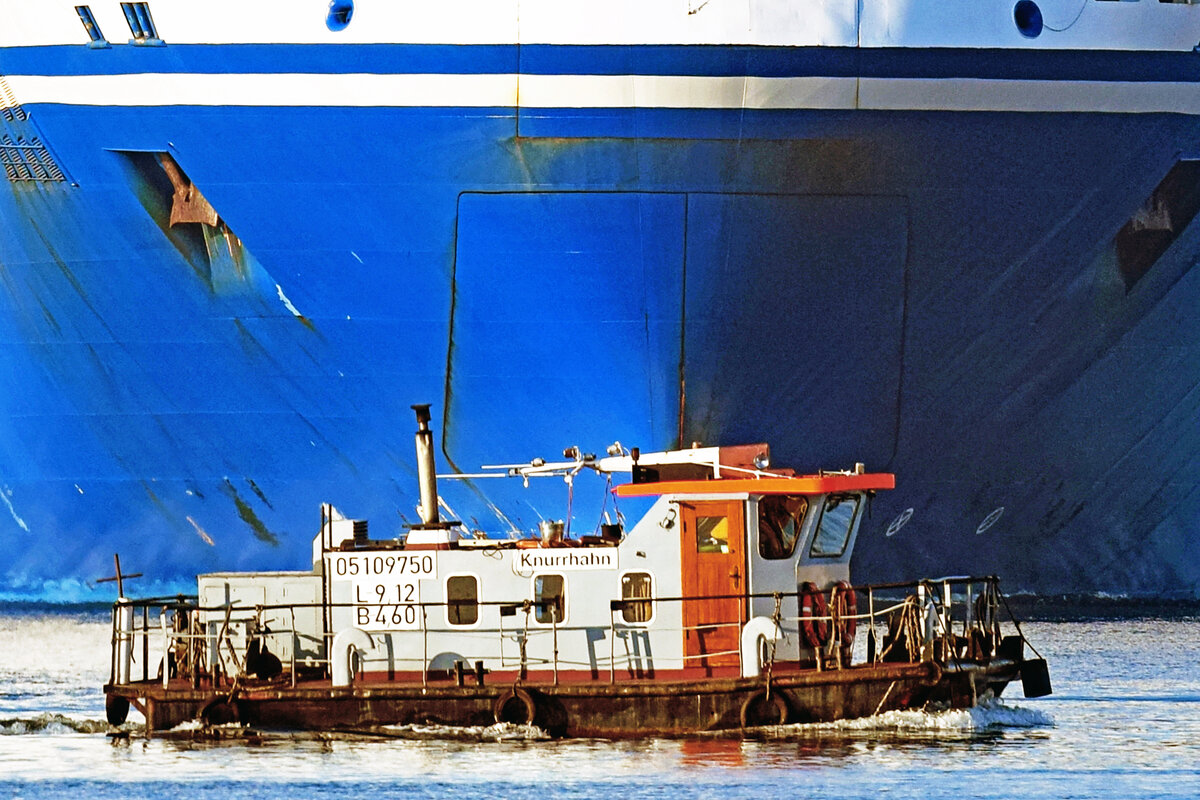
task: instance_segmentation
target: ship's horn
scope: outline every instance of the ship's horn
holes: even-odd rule
[[[415,438],[420,496],[419,514],[424,525],[437,525],[439,521],[438,501],[433,439],[433,434],[429,426],[430,418],[430,404],[417,404],[412,406],[417,418],[418,428]]]

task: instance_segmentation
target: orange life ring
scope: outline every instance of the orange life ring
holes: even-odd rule
[[[833,612],[832,616],[836,619],[838,638],[844,646],[849,647],[854,643],[857,625],[857,604],[856,591],[845,581],[839,581],[835,585],[831,594],[830,606]]]
[[[801,621],[804,640],[811,648],[818,648],[822,646],[828,641],[829,634],[828,605],[823,594],[813,582],[805,582],[801,588]]]

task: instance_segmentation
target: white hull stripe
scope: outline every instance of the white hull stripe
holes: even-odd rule
[[[24,105],[55,104],[90,106],[163,106],[460,107],[570,109],[596,108],[877,110],[1200,114],[1200,83],[1183,82],[1024,81],[976,79],[910,79],[906,78],[627,76],[478,74],[128,74],[77,76],[10,75],[7,79],[16,100]]]

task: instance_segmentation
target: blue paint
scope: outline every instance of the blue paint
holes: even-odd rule
[[[0,51],[0,74],[21,75],[127,74],[144,72],[222,74],[292,73],[307,74],[517,74],[754,76],[765,77],[974,78],[1014,80],[1156,82],[1200,82],[1200,60],[1191,52],[1160,52],[1088,50],[1030,50],[971,48],[881,48],[641,45],[589,45],[309,44],[172,44],[165,48],[146,48],[119,44],[96,53],[85,46],[30,46]]]
[[[814,197],[700,194],[688,196],[686,373],[690,424],[684,430],[684,441],[755,440],[763,418],[805,420],[803,432],[771,441],[775,462],[810,469],[842,469],[861,461],[879,468],[892,462],[898,428],[908,227],[906,203],[897,198]]]
[[[1015,24],[1022,35],[1028,38],[1037,38],[1043,30],[1043,19],[1041,11],[1037,3],[1032,0],[1018,0],[1014,7],[1013,15]]]
[[[551,456],[570,443],[599,452],[615,438],[645,450],[674,444],[679,434],[680,367],[685,378],[683,437],[714,443],[769,440],[778,464],[839,469],[857,461],[898,472],[900,489],[876,497],[860,542],[859,580],[922,572],[1001,571],[1017,586],[1047,590],[1192,591],[1198,570],[1175,555],[1194,547],[1200,515],[1196,381],[1199,232],[1188,230],[1128,295],[1102,250],[1198,132],[1190,117],[1017,114],[642,112],[615,120],[640,138],[603,138],[604,119],[539,114],[517,120],[512,109],[124,108],[30,107],[47,141],[79,185],[0,186],[0,419],[0,484],[16,515],[0,506],[5,583],[37,593],[45,580],[108,575],[114,549],[134,568],[185,581],[197,570],[304,567],[321,500],[371,522],[374,537],[398,535],[416,500],[409,403],[435,402],[446,457],[467,471],[485,463]],[[217,292],[169,239],[122,151],[170,151],[269,275]],[[501,530],[485,496],[525,526],[539,513],[556,517],[566,489],[548,484],[532,505],[506,486],[442,484],[447,502],[472,526]],[[959,542],[998,506],[1007,508],[981,552]],[[241,519],[237,497],[282,544],[265,543]],[[580,505],[597,505],[603,486],[580,485]],[[886,524],[911,507],[913,521],[889,538]],[[538,124],[579,138],[527,138]],[[276,295],[275,283],[306,319],[296,319]],[[1013,141],[1039,142],[1035,154],[1010,146]]]
[[[448,368],[445,451],[459,467],[474,471],[479,453],[509,453],[553,459],[572,443],[603,455],[603,447],[616,440],[650,449],[675,443],[679,426],[679,376],[682,342],[684,259],[684,198],[681,194],[621,193],[565,193],[466,194],[460,197]]]
[[[353,0],[331,0],[326,20],[326,26],[331,31],[338,32],[346,29],[352,20],[354,9]]]

